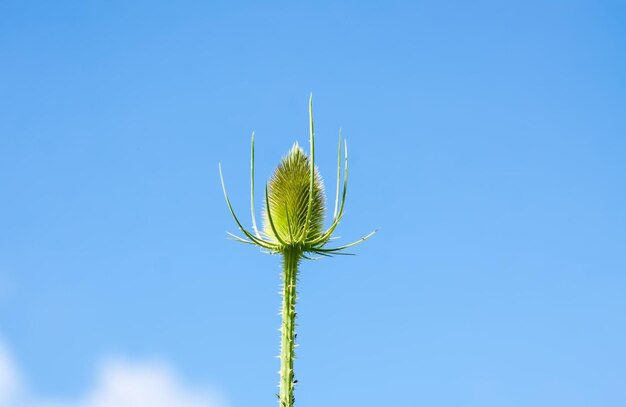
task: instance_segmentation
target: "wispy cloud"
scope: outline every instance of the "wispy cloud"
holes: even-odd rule
[[[0,407],[12,407],[12,403],[14,403],[19,394],[23,392],[20,386],[20,380],[17,369],[11,355],[3,344],[0,342]]]
[[[192,386],[182,380],[171,367],[162,362],[132,362],[122,359],[108,359],[100,367],[93,387],[84,395],[73,400],[51,400],[35,398],[29,391],[12,356],[5,346],[0,343],[0,407],[227,407],[224,399],[214,391],[201,386]]]

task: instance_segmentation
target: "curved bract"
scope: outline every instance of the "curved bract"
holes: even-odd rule
[[[223,190],[227,204],[236,223],[245,237],[241,237],[230,234],[237,241],[259,246],[273,253],[282,253],[288,249],[298,252],[307,259],[306,252],[325,256],[335,254],[347,254],[341,251],[362,242],[374,234],[376,230],[353,243],[333,248],[325,247],[343,216],[347,189],[348,171],[348,162],[347,143],[340,134],[337,155],[337,183],[333,221],[327,230],[322,230],[325,215],[324,188],[322,179],[315,165],[314,130],[311,96],[309,103],[310,157],[296,143],[290,151],[282,160],[265,188],[265,207],[263,213],[263,230],[261,234],[257,228],[254,206],[254,133],[252,134],[251,149],[251,210],[253,232],[245,229],[234,212],[226,190],[220,164],[219,171]],[[344,155],[343,185],[340,189],[341,173],[341,161],[342,143]]]

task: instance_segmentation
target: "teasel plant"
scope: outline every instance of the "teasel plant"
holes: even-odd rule
[[[312,94],[309,100],[309,132],[310,156],[296,143],[282,160],[265,186],[265,205],[263,211],[263,226],[261,231],[257,227],[254,202],[254,178],[255,172],[254,131],[251,140],[250,198],[252,230],[247,230],[236,215],[226,190],[220,162],[219,171],[224,196],[229,210],[243,237],[228,233],[232,239],[242,243],[259,246],[265,253],[282,255],[282,289],[280,362],[278,399],[280,407],[292,407],[294,403],[294,388],[297,381],[294,375],[294,366],[296,339],[296,306],[297,294],[296,287],[298,279],[300,261],[305,260],[314,260],[335,255],[346,255],[345,250],[366,240],[374,234],[375,230],[352,243],[336,247],[327,247],[328,243],[334,239],[333,234],[343,217],[348,183],[348,162],[347,141],[343,140],[340,131],[337,152],[337,180],[332,223],[324,231],[325,205],[325,198],[323,181],[315,164],[315,144],[312,99]],[[342,146],[344,159],[343,182],[340,189]]]

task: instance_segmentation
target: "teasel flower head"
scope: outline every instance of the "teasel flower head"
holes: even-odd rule
[[[325,202],[323,182],[317,168],[314,169],[313,192],[309,221],[307,226],[307,219],[310,189],[310,159],[296,142],[290,152],[284,157],[269,181],[266,206],[264,212],[263,232],[272,242],[280,243],[279,236],[288,245],[298,245],[300,236],[304,236],[304,241],[312,241],[322,235],[325,210]]]
[[[296,251],[302,258],[310,258],[310,254],[325,256],[336,254],[347,254],[343,250],[361,243],[374,234],[376,230],[350,244],[332,248],[326,246],[343,217],[347,190],[348,172],[348,163],[347,142],[343,140],[340,132],[337,153],[337,180],[332,224],[325,231],[323,226],[325,218],[325,198],[323,181],[315,164],[315,144],[312,102],[312,95],[309,104],[310,156],[296,143],[282,160],[265,186],[265,205],[263,211],[263,226],[261,232],[257,227],[254,204],[254,133],[252,134],[251,149],[251,199],[252,231],[246,230],[235,213],[227,193],[220,164],[219,169],[222,186],[227,205],[243,237],[228,233],[234,239],[241,242],[258,246],[272,253],[283,253],[287,250]],[[344,164],[342,181],[341,167],[342,151]]]

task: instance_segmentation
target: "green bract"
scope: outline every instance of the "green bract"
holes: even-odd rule
[[[340,196],[342,139],[340,132],[337,153],[337,182],[332,223],[325,231],[323,227],[325,216],[325,202],[323,181],[315,165],[314,130],[311,98],[309,102],[310,158],[296,143],[290,151],[282,160],[269,181],[265,186],[265,205],[263,213],[263,231],[258,231],[254,207],[254,132],[251,143],[251,199],[252,231],[248,231],[239,220],[234,211],[226,191],[220,164],[219,171],[224,195],[229,209],[238,227],[245,237],[229,234],[238,241],[258,246],[272,253],[280,253],[283,258],[283,272],[281,339],[279,401],[281,407],[292,407],[294,402],[294,386],[296,382],[293,370],[295,354],[295,331],[298,266],[302,259],[311,259],[310,254],[329,256],[333,254],[341,254],[344,249],[351,247],[369,238],[375,231],[353,243],[333,248],[325,247],[343,216],[347,189],[348,169],[347,143],[343,140],[344,162],[343,183]]]

